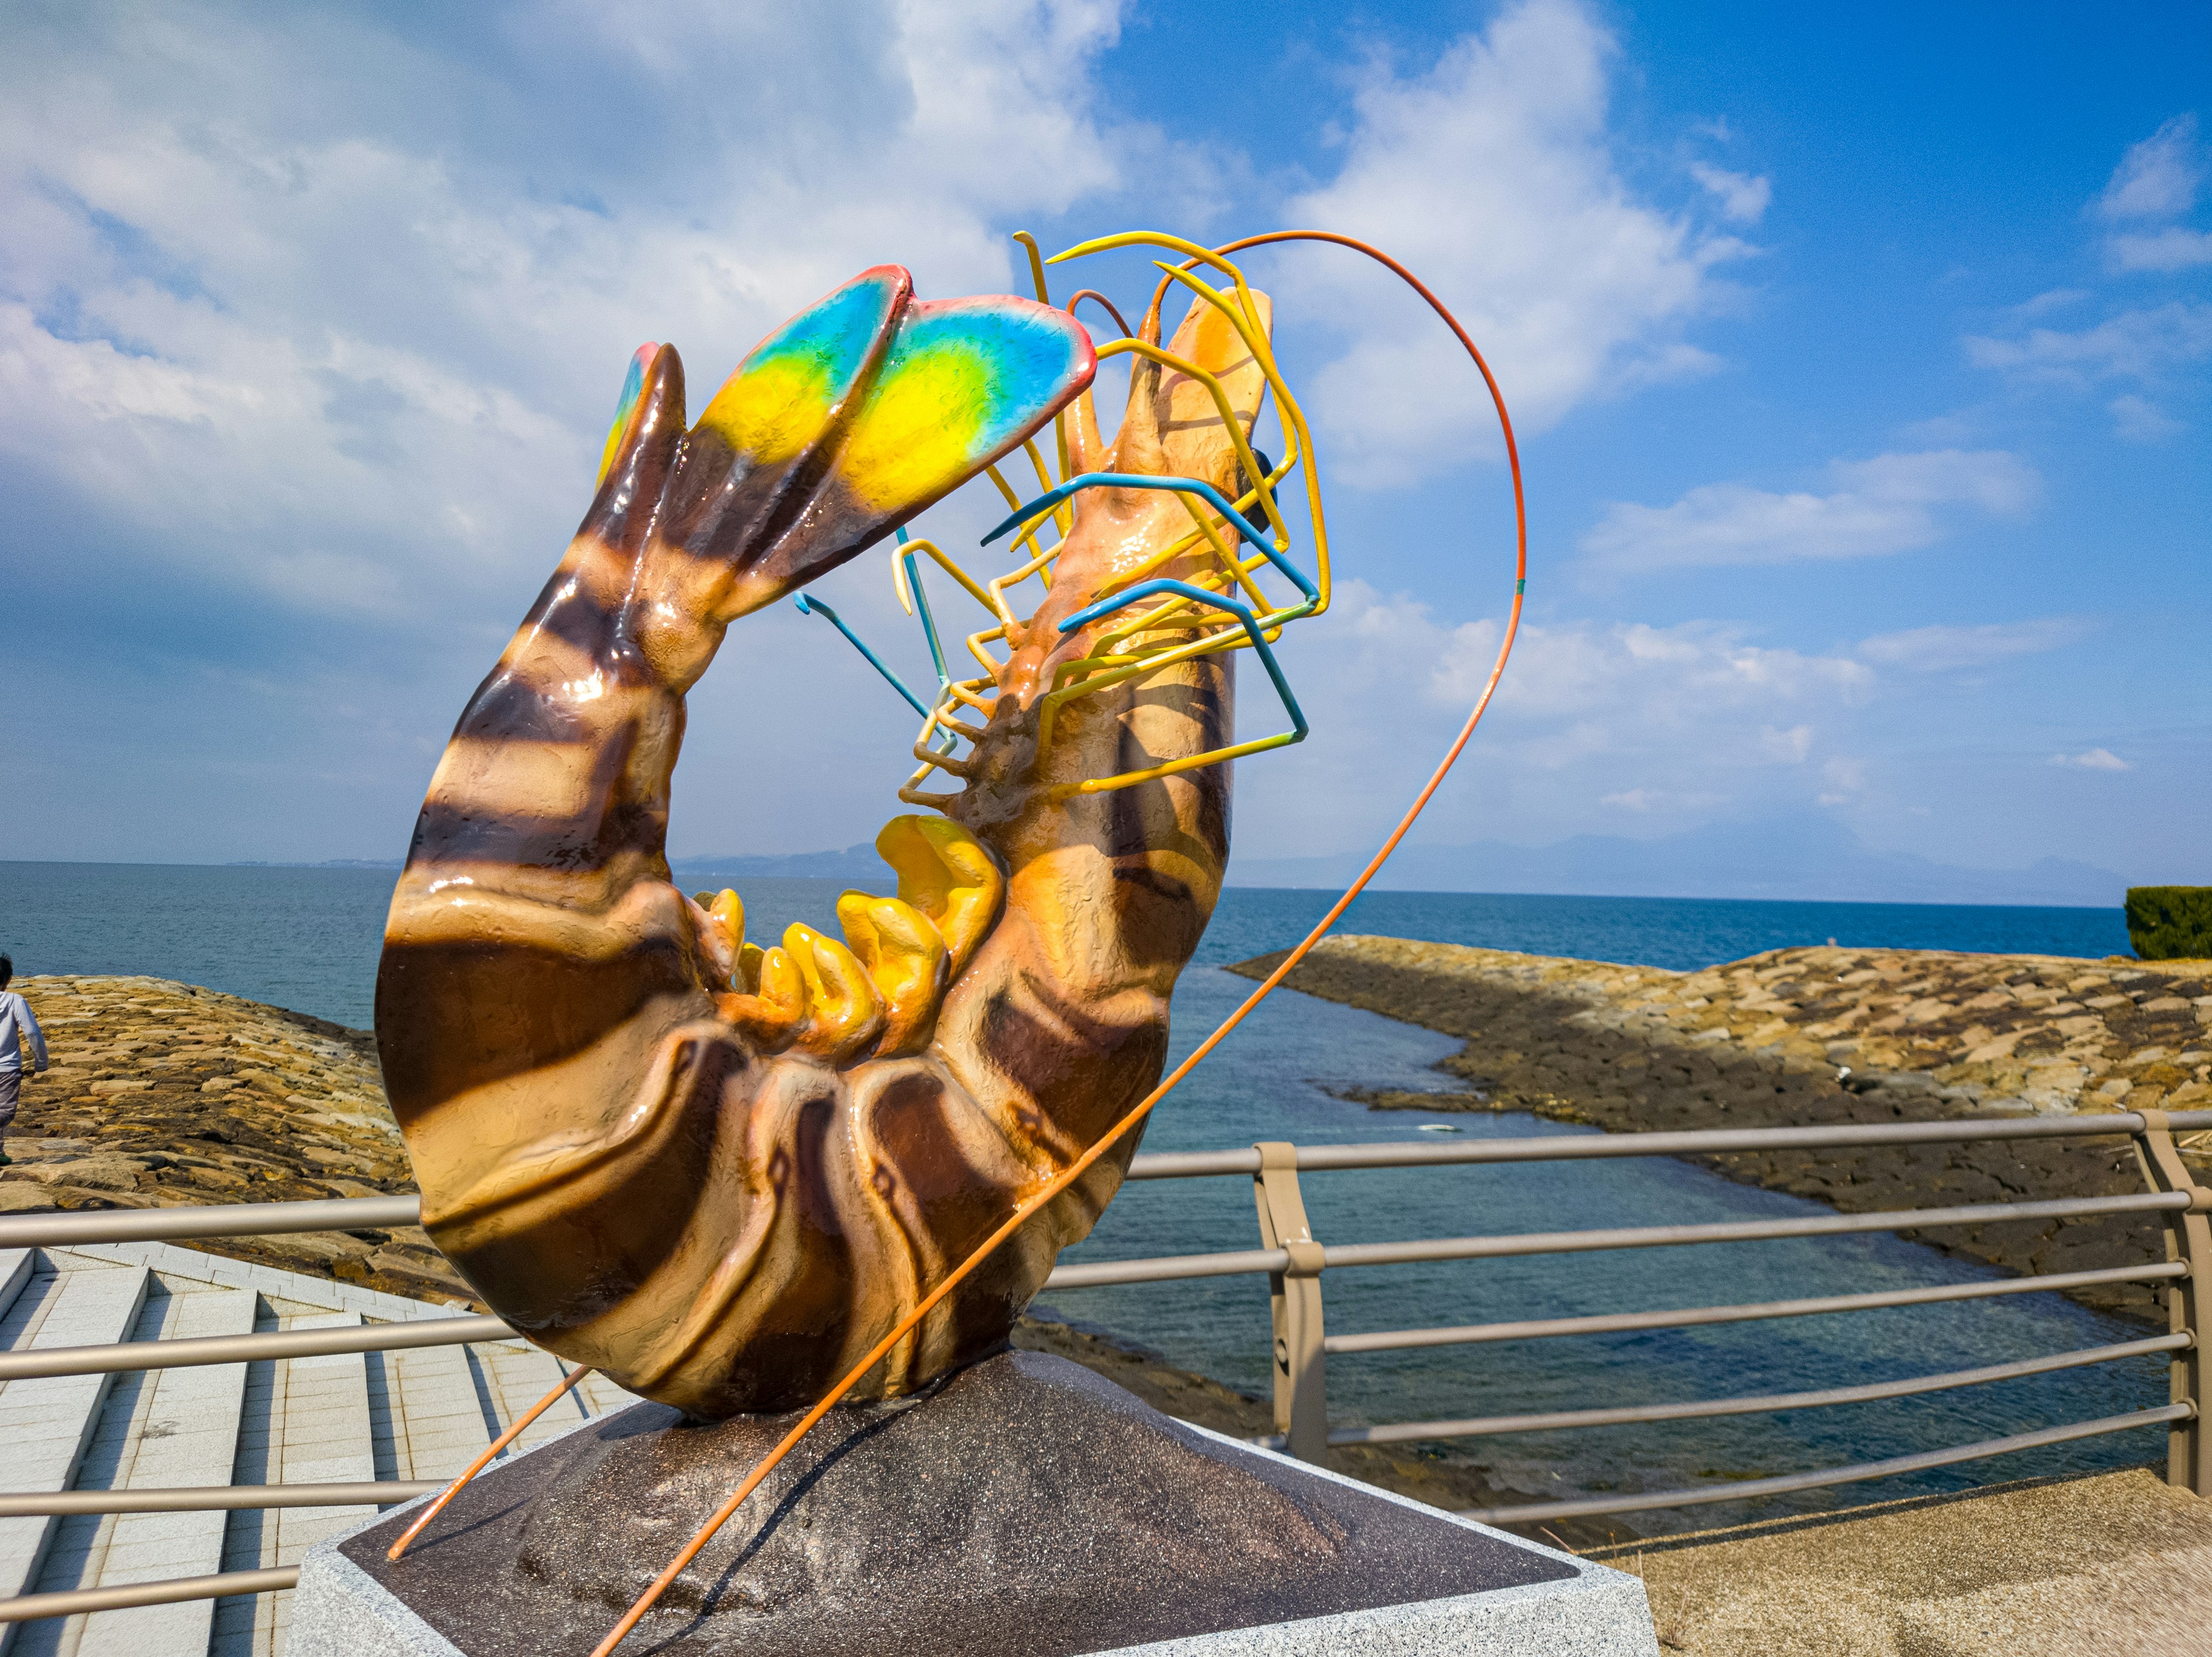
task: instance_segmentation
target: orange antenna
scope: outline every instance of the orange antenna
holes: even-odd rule
[[[1492,668],[1462,728],[1427,781],[1375,855],[1321,920],[1249,996],[1150,1093],[1071,1164],[1015,1209],[1002,1224],[939,1282],[830,1390],[794,1424],[647,1588],[592,1653],[592,1657],[609,1657],[687,1566],[815,1425],[925,1319],[926,1316],[1026,1222],[1143,1123],[1157,1105],[1257,1008],[1328,932],[1387,862],[1458,760],[1487,710],[1514,646],[1523,607],[1527,566],[1527,522],[1522,470],[1510,417],[1495,377],[1466,330],[1428,288],[1396,260],[1355,238],[1323,231],[1284,231],[1244,239],[1216,250],[1217,256],[1274,241],[1310,241],[1332,242],[1361,252],[1389,267],[1423,296],[1458,338],[1485,379],[1500,424],[1511,474],[1516,526],[1516,575],[1509,618]],[[1147,331],[1156,331],[1159,296],[1147,315]]]

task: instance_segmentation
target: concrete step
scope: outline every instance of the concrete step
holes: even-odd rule
[[[562,1366],[526,1343],[512,1342],[13,1383],[0,1388],[0,1489],[15,1490],[443,1479],[457,1475],[512,1420],[558,1382]],[[258,1332],[452,1316],[453,1309],[158,1243],[0,1252],[0,1349]],[[295,1564],[314,1542],[368,1515],[368,1508],[0,1520],[0,1596]],[[282,1657],[291,1595],[285,1593],[0,1626],[0,1653],[13,1657]],[[635,1399],[595,1376],[554,1406],[523,1437],[528,1446]]]
[[[0,1317],[5,1316],[21,1290],[29,1281],[36,1264],[34,1252],[27,1249],[0,1250]]]
[[[0,1445],[4,1445],[7,1487],[16,1491],[45,1492],[70,1489],[94,1435],[113,1377],[95,1375],[17,1380],[0,1385]],[[0,1349],[33,1349],[121,1342],[130,1336],[147,1295],[151,1276],[143,1265],[102,1265],[68,1270],[43,1266],[21,1288],[0,1325]],[[59,1527],[56,1518],[0,1520],[0,1599],[29,1592]],[[0,1654],[10,1650],[21,1624],[0,1624]]]
[[[230,1483],[286,1483],[366,1482],[378,1476],[366,1361],[362,1354],[342,1354],[249,1366],[246,1413]],[[373,1507],[283,1509],[232,1514],[221,1566],[227,1572],[296,1565],[312,1544],[373,1515]],[[209,1649],[230,1656],[281,1652],[289,1623],[290,1594],[219,1601]],[[358,1311],[262,1317],[258,1331],[354,1327],[364,1322]]]
[[[117,1377],[75,1484],[77,1489],[136,1489],[220,1485],[230,1482],[242,1414],[246,1365],[238,1364],[149,1372]],[[226,1514],[217,1512],[70,1516],[63,1520],[37,1584],[38,1592],[54,1592],[211,1574],[221,1569]],[[21,1637],[18,1657],[160,1657],[206,1650],[214,1603],[199,1601],[106,1611],[34,1626]],[[157,1280],[132,1336],[140,1340],[234,1336],[252,1331],[259,1298],[252,1289],[191,1287],[175,1294]]]
[[[481,1374],[490,1408],[502,1430],[559,1384],[569,1367],[541,1349],[519,1341],[477,1345],[468,1349]],[[592,1377],[573,1390],[526,1429],[514,1448],[530,1449],[605,1411],[578,1394],[586,1392],[599,1378]],[[610,1385],[605,1390],[632,1401]]]
[[[459,1345],[368,1355],[367,1365],[373,1437],[380,1478],[449,1479],[461,1473],[488,1445],[497,1429],[480,1399],[469,1349]]]

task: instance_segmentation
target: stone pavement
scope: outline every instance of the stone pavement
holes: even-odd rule
[[[2027,1482],[1952,1497],[1924,1498],[1591,1550],[1589,1555],[1644,1579],[1663,1652],[1702,1657],[2202,1657],[2212,1649],[2212,1502],[2165,1484],[2154,1472],[2140,1469],[2085,1477]]]

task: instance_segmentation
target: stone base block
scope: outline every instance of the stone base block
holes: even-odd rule
[[[1657,1657],[1651,1620],[1638,1580],[1175,1421],[1074,1364],[1040,1355],[1009,1352],[952,1375],[921,1398],[841,1410],[823,1422],[680,1579],[624,1648],[702,1657],[1145,1654],[1148,1657],[1447,1656]],[[385,1515],[309,1552],[292,1612],[290,1657],[582,1657],[783,1429],[774,1418],[692,1425],[657,1405],[642,1405],[585,1425],[483,1476],[439,1519],[397,1566],[383,1556],[410,1510]]]

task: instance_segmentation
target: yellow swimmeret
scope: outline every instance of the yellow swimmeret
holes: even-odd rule
[[[856,423],[840,469],[854,493],[870,507],[933,497],[971,471],[993,395],[993,366],[984,353],[961,341],[934,342],[925,354],[890,365]]]

